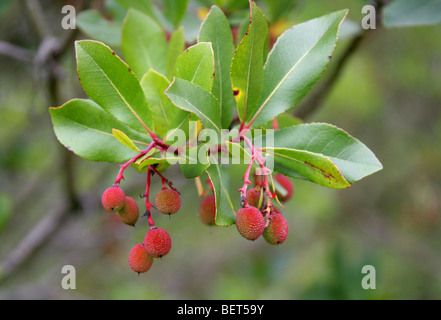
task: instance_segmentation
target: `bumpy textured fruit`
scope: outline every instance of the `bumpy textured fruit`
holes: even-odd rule
[[[275,179],[285,191],[283,194],[280,191],[276,190],[276,193],[279,200],[285,202],[291,199],[293,195],[294,189],[293,185],[290,179],[287,177],[281,174],[276,174]]]
[[[111,187],[107,189],[106,189],[103,194],[101,200],[103,206],[106,211],[110,212],[116,212],[122,209],[124,205],[126,196],[124,191],[121,188],[117,187]]]
[[[148,231],[144,239],[144,244],[148,254],[153,257],[156,258],[164,256],[170,251],[171,247],[171,239],[169,233],[165,229],[159,228],[155,228]]]
[[[117,213],[119,217],[122,222],[128,225],[133,226],[135,225],[138,219],[139,215],[139,208],[136,202],[132,197],[126,196],[125,201],[124,207]]]
[[[259,206],[260,199],[261,195],[261,190],[257,190],[256,188],[250,188],[252,189],[248,189],[246,194],[246,198],[248,205],[258,208]]]
[[[265,226],[265,220],[261,212],[257,208],[253,207],[245,207],[247,208],[242,208],[238,210],[236,217],[236,226],[241,236],[249,240],[255,240],[261,236],[264,230]]]
[[[209,195],[203,199],[200,205],[198,213],[199,213],[199,217],[202,222],[203,223],[207,225],[215,225],[215,215],[216,209],[215,196],[213,195]]]
[[[269,217],[270,220],[268,224],[263,233],[263,236],[266,241],[271,244],[274,245],[283,243],[286,239],[288,234],[288,225],[286,219],[280,214],[274,214]]]
[[[156,208],[162,213],[165,214],[173,214],[177,212],[180,208],[181,204],[180,194],[176,191],[171,189],[163,189],[158,192],[158,193],[155,199]]]
[[[129,265],[133,271],[140,273],[143,273],[148,271],[151,267],[153,263],[153,258],[148,254],[146,249],[144,245],[142,244],[138,244],[132,248],[128,259]]]

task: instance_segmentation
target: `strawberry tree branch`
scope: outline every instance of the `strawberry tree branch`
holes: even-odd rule
[[[155,227],[155,225],[154,221],[152,217],[151,210],[150,210],[153,205],[152,203],[151,205],[149,198],[151,181],[151,177],[153,172],[152,170],[152,166],[148,166],[147,175],[146,188],[144,196],[145,198],[146,212],[144,216],[147,216],[148,218],[149,229]]]

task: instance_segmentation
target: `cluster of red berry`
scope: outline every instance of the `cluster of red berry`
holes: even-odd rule
[[[129,264],[134,272],[141,273],[147,272],[151,267],[155,258],[161,258],[170,252],[171,246],[171,238],[169,234],[165,229],[159,228],[151,224],[149,230],[145,236],[143,243],[135,245],[130,252],[128,260]],[[124,191],[116,185],[105,190],[102,196],[102,206],[109,212],[117,212],[119,217],[122,222],[128,225],[134,226],[138,219],[139,215],[139,208],[136,202],[133,198],[126,196]],[[156,207],[162,214],[174,214],[181,208],[181,201],[179,192],[173,189],[168,189],[164,187],[157,193],[155,200]]]
[[[267,242],[274,245],[283,243],[286,240],[288,232],[288,225],[286,220],[279,209],[269,202],[263,186],[256,180],[256,186],[246,191],[246,198],[244,202],[244,206],[238,210],[236,217],[236,226],[241,236],[249,240],[256,240],[262,235]],[[215,225],[215,215],[216,209],[215,196],[212,194],[203,198],[199,208],[199,217],[202,222],[207,225]],[[294,190],[291,181],[286,177],[280,174],[276,174],[275,179],[280,186],[284,191],[284,193],[276,192],[279,200],[285,202],[291,199]]]
[[[262,236],[269,243],[274,245],[283,243],[287,239],[288,229],[287,221],[280,210],[272,204],[271,200],[274,196],[268,197],[265,187],[256,176],[255,178],[255,186],[247,191],[242,206],[238,211],[236,217],[236,226],[241,236],[249,240],[255,240]],[[130,252],[128,260],[131,269],[138,273],[147,272],[151,267],[155,258],[161,258],[169,253],[172,241],[168,232],[164,229],[156,227],[151,216],[150,209],[153,205],[149,203],[147,198],[147,208],[146,215],[149,219],[149,230],[145,235],[143,243],[135,245]],[[126,195],[117,184],[104,191],[101,199],[103,207],[109,212],[116,213],[122,222],[133,227],[139,218],[139,207],[134,199]],[[174,188],[166,188],[167,183],[172,187],[169,181],[162,177],[163,181],[163,187],[157,194],[155,198],[155,208],[163,214],[175,214],[181,208],[181,200],[179,192]],[[216,201],[211,183],[211,194],[204,195],[199,207],[199,218],[205,225],[215,225],[216,211]],[[290,180],[281,174],[276,174],[275,179],[284,192],[280,193],[280,189],[276,189],[277,198],[284,203],[293,196],[293,186]],[[148,199],[148,190],[145,195]]]

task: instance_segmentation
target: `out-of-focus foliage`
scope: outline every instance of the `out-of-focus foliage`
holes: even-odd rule
[[[440,110],[441,32],[439,25],[408,28],[380,29],[373,31],[350,60],[324,104],[308,121],[320,121],[332,123],[351,132],[373,150],[384,166],[383,170],[346,190],[332,190],[300,180],[294,180],[295,192],[293,199],[282,209],[290,227],[288,240],[277,248],[261,240],[252,242],[244,241],[233,227],[206,228],[197,218],[198,200],[196,186],[181,175],[179,168],[172,168],[169,174],[182,195],[182,211],[171,217],[158,215],[155,221],[166,228],[172,237],[173,249],[165,259],[156,261],[148,273],[139,277],[130,270],[126,260],[131,247],[142,240],[148,226],[142,218],[134,229],[119,223],[114,215],[104,212],[99,202],[102,191],[113,182],[118,166],[75,159],[75,184],[84,208],[83,212],[71,215],[45,245],[12,275],[0,282],[0,298],[19,299],[26,298],[71,299],[80,298],[121,299],[438,299],[441,294],[441,199],[441,165],[441,115]],[[0,212],[10,217],[0,230],[0,263],[10,256],[24,237],[65,201],[61,148],[53,133],[48,110],[48,93],[43,73],[31,64],[0,55]],[[292,25],[340,9],[349,8],[348,20],[329,66],[331,70],[353,37],[360,32],[361,10],[367,1],[283,1],[287,4],[278,8],[275,1],[257,1],[270,21],[270,32],[279,35]],[[0,2],[0,39],[36,52],[40,41],[31,22],[18,1]],[[247,17],[247,1],[201,1],[188,2],[188,13],[181,18],[187,42],[194,40],[205,12],[214,2],[225,9],[240,35]],[[73,42],[62,61],[61,101],[84,96],[75,69]],[[55,35],[62,36],[67,32],[60,27],[61,7],[70,1],[40,0],[49,23]],[[91,9],[102,10],[121,24],[128,1],[108,1],[93,1]],[[146,178],[133,170],[127,170],[125,188],[138,202]],[[155,1],[156,21],[171,29],[181,14],[167,12],[167,2]],[[77,290],[63,290],[61,268],[69,263],[77,269]],[[364,290],[361,286],[363,265],[376,267],[376,290]],[[240,188],[243,169],[239,165],[231,175],[231,190]],[[91,35],[80,32],[77,39],[89,39]],[[159,183],[152,192],[160,190]]]

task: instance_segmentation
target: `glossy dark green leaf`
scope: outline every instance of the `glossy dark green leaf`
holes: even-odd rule
[[[266,157],[270,157],[274,159],[274,163],[281,167],[291,170],[293,170],[309,180],[320,185],[335,189],[341,189],[350,187],[350,185],[342,175],[334,163],[327,157],[321,154],[302,150],[283,148],[275,148],[267,147],[265,149]],[[282,173],[289,173],[286,171]]]
[[[185,48],[184,32],[184,28],[181,26],[173,32],[170,38],[167,51],[167,70],[166,75],[170,82],[173,78],[173,74],[175,70],[176,66],[176,62],[178,58],[184,50]]]
[[[332,125],[323,123],[312,123],[308,124],[301,124],[276,131],[273,138],[275,148],[284,148],[307,151],[325,156],[331,160],[338,168],[345,179],[350,183],[357,181],[382,169],[382,165],[372,151],[365,145],[357,139],[349,135],[347,132]],[[277,170],[277,163],[274,168]],[[267,143],[263,142],[264,146]]]
[[[346,16],[348,10],[342,10],[297,25],[287,30],[280,36],[269,55],[265,67],[263,90],[256,110],[246,121],[256,127],[272,119],[279,114],[295,106],[306,94],[322,74],[329,62],[334,50],[340,24]]]
[[[152,126],[152,116],[141,87],[135,75],[127,64],[122,61],[112,50],[101,42],[86,40],[76,41],[76,54],[78,69],[78,73],[82,85],[87,95],[104,109],[116,118],[136,130],[143,132]]]
[[[267,38],[268,30],[268,25],[267,21],[259,7],[252,1],[250,1],[250,25],[247,33],[238,46],[234,54],[231,67],[231,75],[232,85],[236,99],[238,114],[241,121],[249,120],[255,115],[261,95],[264,79],[264,52],[265,42]]]
[[[164,0],[164,15],[173,26],[178,26],[179,24],[186,12],[189,0]]]
[[[175,78],[175,79],[167,90],[166,95],[175,105],[183,110],[194,113],[199,118],[206,129],[212,129],[221,134],[221,126],[219,110],[219,102],[210,92],[199,86],[183,79]]]
[[[230,195],[230,179],[229,174],[227,169],[212,158],[210,158],[211,165],[208,167],[207,172],[212,183],[213,184],[214,192],[216,199],[216,214],[215,221],[216,225],[221,226],[229,226],[235,223],[235,216],[236,212],[233,205]]]
[[[214,54],[215,64],[215,74],[212,92],[215,97],[219,100],[222,125],[225,129],[229,126],[233,118],[236,104],[233,94],[230,71],[232,59],[235,49],[230,25],[228,20],[221,9],[216,6],[212,6],[210,11],[202,23],[198,37],[198,42],[211,42]]]
[[[131,67],[139,79],[152,68],[161,74],[165,74],[167,70],[167,43],[164,32],[160,25],[153,19],[147,15],[135,9],[129,9],[123,24],[122,33],[122,48],[125,60]]]
[[[137,153],[119,142],[112,134],[112,129],[116,129],[124,133],[135,145],[138,149],[145,149],[150,139],[146,134],[142,134],[128,127],[106,112],[91,100],[76,99],[56,108],[50,108],[50,112],[56,136],[60,142],[68,149],[86,160],[95,161],[115,162],[120,163],[128,160],[137,155]]]
[[[165,95],[165,90],[169,87],[170,83],[166,77],[153,70],[149,70],[141,80],[141,86],[144,92],[150,108],[152,112],[153,122],[153,132],[164,138],[170,128],[171,120],[176,112],[181,110],[174,106],[171,102]]]
[[[211,43],[207,42],[201,42],[186,49],[178,58],[176,62],[174,76],[178,78],[183,79],[202,87],[207,91],[211,91],[213,83],[215,68],[214,54]]]

